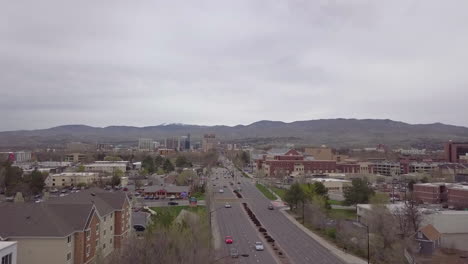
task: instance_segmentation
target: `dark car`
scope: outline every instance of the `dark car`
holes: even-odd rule
[[[273,205],[269,204],[271,205],[268,205],[268,209],[270,210],[274,210],[274,209]]]
[[[172,201],[168,202],[168,205],[178,205],[178,202],[175,202]]]

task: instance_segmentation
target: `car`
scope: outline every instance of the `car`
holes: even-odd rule
[[[230,256],[233,258],[237,258],[239,257],[239,253],[237,249],[235,248],[231,248],[230,251]]]
[[[168,205],[178,205],[178,202],[175,202],[172,201],[168,202]]]
[[[231,208],[231,205],[229,203],[225,203],[225,206],[223,207],[227,208]]]
[[[271,205],[268,205],[268,209],[270,210],[274,210],[274,209],[273,205],[269,204]]]
[[[220,188],[219,193],[224,193],[224,191],[225,190],[221,189]]]
[[[239,184],[241,184],[241,182],[236,182]]]
[[[262,242],[255,242],[255,249],[258,251],[262,251],[264,250],[264,246],[263,246]]]
[[[233,240],[231,236],[225,236],[225,243],[228,244],[232,244],[233,242]]]

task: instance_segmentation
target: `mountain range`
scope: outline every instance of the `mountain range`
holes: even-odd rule
[[[69,142],[131,144],[135,145],[139,138],[151,138],[155,140],[162,140],[167,137],[187,135],[189,132],[194,141],[200,141],[204,133],[214,133],[221,141],[244,142],[268,144],[274,142],[314,145],[325,144],[336,147],[355,147],[374,146],[378,144],[385,144],[390,146],[413,147],[441,146],[443,142],[450,140],[459,141],[468,141],[468,128],[440,123],[426,124],[412,124],[384,119],[318,119],[320,120],[297,121],[288,123],[279,121],[259,121],[248,125],[226,126],[207,126],[176,124],[166,124],[144,127],[121,126],[95,127],[83,125],[65,125],[47,129],[10,131],[0,132],[0,148],[23,148],[52,146],[60,146]]]

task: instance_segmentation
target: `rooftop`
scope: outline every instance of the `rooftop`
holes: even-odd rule
[[[0,250],[5,249],[9,247],[17,244],[17,242],[15,241],[0,241]]]
[[[84,230],[86,223],[91,211],[94,207],[91,203],[87,204],[61,204],[39,203],[2,203],[0,206],[0,213],[9,217],[0,217],[0,237],[6,238],[11,237],[64,237],[69,235],[75,231]]]

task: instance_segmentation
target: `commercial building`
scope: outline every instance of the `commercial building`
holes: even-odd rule
[[[151,196],[163,198],[169,197],[173,196],[177,198],[186,198],[190,197],[191,192],[190,191],[190,186],[184,186],[166,185],[162,184],[164,185],[156,185],[144,187],[140,192],[144,194],[146,196]]]
[[[165,138],[165,148],[167,149],[178,150],[179,148],[179,138],[175,137]]]
[[[440,207],[429,208],[420,206],[419,210],[422,216],[421,226],[423,227],[430,224],[440,233],[440,238],[439,242],[441,247],[468,251],[468,211],[459,211],[444,209]],[[368,204],[357,204],[357,221],[367,224],[369,215],[372,210],[372,205]],[[404,203],[386,204],[387,209],[394,214],[404,211]]]
[[[129,237],[131,216],[130,202],[124,192],[107,192],[97,189],[91,189],[57,198],[41,203],[0,203],[0,215],[9,217],[0,217],[0,235],[5,241],[17,241],[17,263],[22,264],[37,263],[60,264],[65,263],[78,264],[93,263],[99,251],[104,258],[116,249],[121,247],[123,240]]]
[[[65,157],[65,161],[68,162],[78,163],[82,163],[86,161],[86,155],[79,153],[70,153],[72,154],[67,154]]]
[[[66,173],[52,174],[48,175],[46,179],[45,178],[45,183],[46,187],[66,187],[77,186],[81,184],[85,184],[89,186],[90,185],[98,181],[99,177],[98,173],[86,172],[64,172]]]
[[[408,171],[410,173],[431,173],[438,169],[439,164],[437,163],[419,162],[411,162],[410,164],[409,162]]]
[[[128,161],[108,161],[110,162],[104,161],[97,161],[91,164],[86,164],[84,165],[85,171],[90,172],[96,172],[109,173],[111,174],[119,170],[123,172],[125,172],[128,165]]]
[[[18,163],[24,162],[28,162],[32,160],[32,153],[29,151],[19,151],[15,152],[0,152],[2,158],[1,162],[2,161],[7,159],[12,162],[20,162]]]
[[[455,142],[449,141],[449,142],[445,144],[445,148],[444,148],[446,160],[449,162],[454,163],[459,163],[460,161],[460,156],[466,156],[468,153],[468,142]]]
[[[386,176],[394,176],[399,175],[404,173],[404,171],[400,163],[398,162],[393,162],[386,161],[382,162],[376,162],[372,163],[372,170],[374,174],[380,174]]]
[[[138,150],[141,151],[152,151],[154,148],[154,144],[152,139],[144,138],[140,138],[138,144]]]
[[[208,152],[208,151],[216,149],[217,144],[216,135],[214,134],[205,134],[203,138],[202,145],[203,150],[204,152]]]
[[[13,241],[1,241],[0,239],[0,258],[1,264],[16,264],[17,262],[17,242]]]
[[[257,159],[256,161],[257,170],[262,170],[265,175],[269,177],[276,176],[274,177],[279,177],[291,175],[301,176],[305,175],[318,174],[333,173],[337,172],[337,165],[335,160],[307,160],[304,155],[293,149],[291,149],[286,152],[274,152],[267,155],[263,155],[261,159]]]

